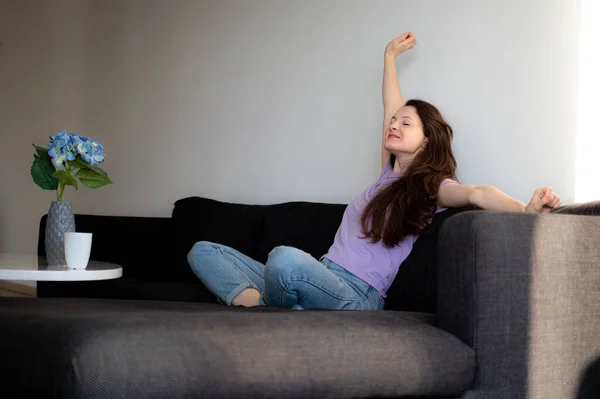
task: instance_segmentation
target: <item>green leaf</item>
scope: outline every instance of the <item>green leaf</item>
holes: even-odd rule
[[[99,173],[94,170],[85,168],[81,168],[75,175],[86,187],[91,188],[98,188],[113,183],[107,175]]]
[[[77,191],[78,187],[78,184],[76,180],[70,173],[65,170],[59,170],[55,172],[54,171],[53,177],[57,179],[60,184],[65,185],[69,185],[74,186]]]
[[[38,156],[39,156],[43,158],[45,157],[50,158],[47,149],[44,147],[37,146],[34,144],[32,144],[36,150]]]
[[[52,176],[56,169],[49,157],[42,157],[34,154],[34,160],[31,169],[31,173],[34,183],[40,187],[45,190],[56,190],[58,186],[58,180]]]
[[[80,155],[77,155],[76,159],[73,161],[69,161],[69,165],[70,164],[72,168],[87,168],[88,166],[88,164],[83,161],[80,157]]]
[[[89,169],[94,171],[102,175],[107,176],[108,176],[107,172],[105,171],[101,168],[97,166],[89,166]]]
[[[93,166],[85,162],[81,159],[79,154],[75,160],[70,162],[70,165],[74,168],[87,169],[92,170],[102,175],[107,176],[107,172],[105,172],[102,168],[95,166]]]

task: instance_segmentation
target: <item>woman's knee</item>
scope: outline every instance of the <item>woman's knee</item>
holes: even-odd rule
[[[316,260],[312,256],[301,250],[293,247],[285,246],[277,246],[269,253],[267,262],[265,266],[265,278],[267,274],[273,276],[289,275],[292,271],[301,274],[304,267],[305,267]]]
[[[206,241],[200,241],[196,242],[188,253],[187,258],[189,264],[193,267],[199,261],[207,258],[216,254],[220,251],[220,244],[218,244]]]

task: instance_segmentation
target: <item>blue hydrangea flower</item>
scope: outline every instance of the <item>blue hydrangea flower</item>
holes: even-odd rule
[[[65,160],[72,160],[75,158],[69,154],[70,152],[67,147],[70,141],[70,138],[66,131],[63,130],[58,133],[50,137],[50,141],[46,145],[49,155],[56,166],[58,167],[62,166]]]
[[[76,148],[78,153],[83,156],[91,151],[91,147],[90,146],[87,142],[82,140],[77,144],[77,148]]]
[[[48,153],[54,163],[58,167],[63,166],[65,161],[74,161],[79,154],[85,162],[93,166],[104,161],[104,150],[102,145],[95,140],[73,133],[69,134],[64,130],[50,137],[50,140],[47,144]]]
[[[76,144],[84,139],[84,137],[74,133],[72,133],[69,135],[70,141],[73,145],[77,145]]]
[[[60,154],[52,159],[52,160],[56,166],[57,167],[61,167],[66,160],[66,155],[63,153]]]
[[[47,148],[50,149],[50,147],[61,149],[66,146],[69,142],[70,138],[66,131],[64,130],[63,130],[58,133],[54,135],[50,136],[50,140],[47,144]]]
[[[53,146],[49,146],[48,149],[48,155],[54,160],[57,156],[61,154],[61,150],[58,148]]]
[[[102,145],[95,140],[91,140],[90,143],[91,148],[91,152],[90,161],[92,165],[95,165],[99,163],[102,163],[104,159],[104,150]]]

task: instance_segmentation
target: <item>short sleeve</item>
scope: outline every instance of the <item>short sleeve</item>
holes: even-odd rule
[[[440,185],[440,187],[446,184],[451,183],[455,184],[459,184],[459,182],[455,180],[448,178],[446,179],[444,179]],[[448,209],[449,208],[437,208],[436,212],[434,213],[439,213],[444,211]]]
[[[446,184],[450,183],[459,184],[458,181],[448,178],[446,179],[444,179],[440,185],[440,187]]]

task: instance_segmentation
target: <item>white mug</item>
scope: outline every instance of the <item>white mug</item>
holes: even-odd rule
[[[66,232],[64,235],[64,246],[66,263],[68,268],[78,269],[82,269],[87,267],[89,261],[92,241],[92,233]]]

